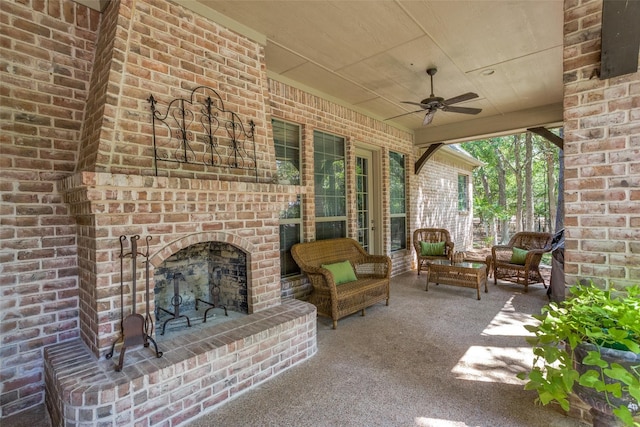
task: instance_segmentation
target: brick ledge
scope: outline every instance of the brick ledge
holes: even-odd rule
[[[313,305],[297,300],[287,300],[281,305],[218,325],[213,334],[201,338],[192,332],[163,342],[160,349],[165,354],[158,359],[150,348],[139,347],[126,352],[122,372],[115,372],[114,366],[119,356],[119,345],[112,359],[97,359],[80,339],[54,345],[45,349],[45,374],[46,402],[54,425],[74,426],[94,422],[122,426],[143,421],[150,425],[171,419],[171,425],[177,425],[195,417],[230,398],[259,384],[314,355],[317,351],[316,330],[316,310]]]

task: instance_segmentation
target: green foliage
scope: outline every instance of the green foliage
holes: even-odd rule
[[[604,393],[609,403],[611,396],[618,398],[625,392],[636,400],[636,411],[640,396],[640,366],[633,366],[628,369],[616,363],[610,363],[602,358],[601,351],[602,347],[627,350],[640,354],[640,286],[636,285],[622,291],[602,290],[592,285],[579,285],[571,288],[571,296],[564,302],[560,304],[553,302],[543,307],[541,314],[532,316],[541,322],[535,326],[527,326],[527,329],[535,335],[527,340],[533,345],[534,361],[531,371],[518,374],[519,379],[529,379],[524,388],[537,390],[539,403],[546,404],[556,400],[565,411],[569,409],[568,397],[572,392],[576,383]],[[591,369],[581,375],[574,367],[575,347],[584,342],[594,344],[595,351],[589,351],[582,364],[600,368],[599,370]],[[632,420],[632,412],[628,407],[611,405],[616,416],[629,426],[640,425]],[[620,381],[612,384],[605,382],[605,377]]]
[[[515,144],[524,145],[526,138],[521,135],[517,138],[513,135],[473,141],[461,144],[464,149],[479,160],[486,164],[482,167],[474,169],[473,174],[474,202],[474,214],[485,224],[495,220],[507,220],[517,215],[516,208],[517,195],[516,174],[520,181],[524,183],[524,167],[517,168],[515,160],[516,155]],[[549,204],[549,184],[557,188],[558,164],[558,150],[556,146],[551,146],[543,138],[532,134],[532,159],[525,159],[525,150],[523,146],[519,148],[520,166],[528,161],[532,161],[532,183],[533,207],[536,218],[545,218],[548,224],[550,219]],[[499,182],[500,178],[499,169],[503,169],[505,173],[503,180],[506,195],[506,206],[501,206],[499,202]],[[550,155],[555,160],[554,177],[554,182],[549,183],[547,179],[547,159]]]

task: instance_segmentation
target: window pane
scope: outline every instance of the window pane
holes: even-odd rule
[[[287,208],[280,212],[280,219],[290,219],[301,218],[301,200],[299,194],[295,202],[289,202]]]
[[[300,274],[300,269],[294,260],[291,254],[291,247],[295,244],[300,242],[300,236],[301,224],[280,224],[280,252],[281,276],[288,276]]]
[[[274,143],[276,156],[277,174],[278,183],[283,184],[300,185],[300,166],[301,162],[300,153],[300,137],[301,133],[299,125],[284,122],[273,118],[272,124]],[[297,200],[289,203],[287,207],[280,213],[280,253],[281,273],[282,277],[300,274],[300,269],[292,258],[290,249],[295,244],[300,242],[302,238],[301,233],[302,227],[301,204],[300,195]]]
[[[333,238],[346,237],[346,221],[329,221],[325,222],[320,222],[316,223],[316,239],[321,240]]]
[[[404,155],[390,151],[390,192],[391,214],[406,213],[405,194],[405,176]]]
[[[315,196],[315,214],[316,218],[346,216],[345,162],[345,156],[344,139],[336,136],[316,131],[314,131],[314,174]]]
[[[393,152],[389,152],[390,162],[390,205],[391,227],[391,251],[406,249],[406,196],[405,173],[405,159],[403,154]]]
[[[393,251],[407,248],[406,247],[406,226],[404,217],[391,217],[391,250]]]
[[[458,175],[458,211],[468,211],[468,179],[467,175]]]
[[[300,185],[300,126],[273,119],[272,124],[276,158],[278,183],[285,184]]]

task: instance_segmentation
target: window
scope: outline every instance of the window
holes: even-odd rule
[[[390,210],[391,238],[391,251],[406,249],[406,199],[405,176],[405,162],[404,155],[394,152],[389,152],[390,162]]]
[[[289,204],[288,208],[280,213],[280,223],[279,227],[280,237],[280,254],[281,276],[283,277],[296,275],[301,273],[300,269],[291,254],[291,247],[295,244],[301,241],[302,222],[301,215],[301,207],[300,196],[298,195],[297,201]]]
[[[369,200],[371,196],[369,193],[369,159],[356,154],[355,164],[356,164],[355,172],[356,178],[356,196],[357,240],[366,251],[369,252],[370,246],[369,235],[370,237],[370,211]]]
[[[468,176],[460,174],[458,176],[458,212],[467,212],[469,208],[468,197]]]
[[[295,124],[288,123],[277,120],[272,120],[272,125],[276,156],[277,172],[277,179],[279,184],[285,184],[300,185],[300,163],[301,159],[300,152],[300,126]]]
[[[277,182],[282,184],[300,185],[300,166],[301,162],[300,151],[300,126],[273,119],[272,123],[277,169]],[[286,210],[281,212],[279,229],[280,235],[280,261],[282,277],[297,275],[301,273],[300,269],[291,254],[291,246],[302,241],[302,215],[300,195],[296,201],[290,203]]]
[[[314,130],[314,174],[315,196],[316,240],[322,240],[337,237],[346,237],[347,233],[346,226],[346,197],[345,174],[345,142],[344,138],[320,132]]]

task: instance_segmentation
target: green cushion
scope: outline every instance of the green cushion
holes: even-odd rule
[[[350,282],[358,280],[351,264],[349,261],[340,262],[331,264],[322,264],[322,267],[328,269],[332,274],[336,285]]]
[[[421,256],[439,256],[445,254],[445,241],[441,242],[431,243],[422,241],[420,242],[421,252]]]
[[[514,247],[513,249],[512,256],[510,262],[510,263],[515,264],[524,265],[528,251],[526,250]]]

